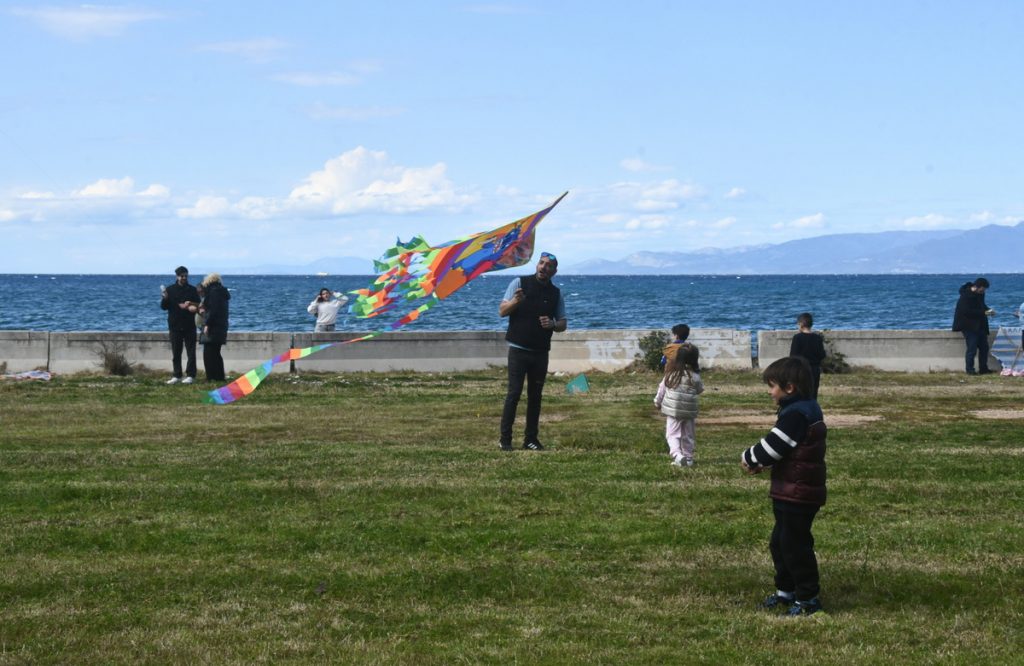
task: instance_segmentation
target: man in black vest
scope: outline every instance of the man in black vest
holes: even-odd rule
[[[538,438],[542,394],[547,372],[551,333],[566,331],[567,323],[564,300],[559,289],[550,280],[557,272],[557,258],[553,255],[544,251],[537,265],[535,275],[512,279],[499,306],[499,316],[509,318],[506,339],[508,346],[508,384],[501,423],[499,447],[506,451],[512,450],[512,429],[525,379],[528,401],[523,449],[538,451],[544,448]]]

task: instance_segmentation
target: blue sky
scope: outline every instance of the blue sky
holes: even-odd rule
[[[770,243],[834,233],[979,227],[1022,220],[1024,3],[1014,2],[638,2],[158,2],[118,5],[0,2],[0,227],[4,241],[0,272],[167,273],[182,262],[221,270],[270,263],[301,264],[323,257],[376,257],[396,239],[419,234],[438,243],[503,224],[543,207],[567,189],[571,193],[538,229],[538,246],[558,254],[563,267],[595,257],[618,259],[639,250],[693,250]]]

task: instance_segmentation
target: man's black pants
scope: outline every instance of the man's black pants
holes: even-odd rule
[[[818,566],[814,550],[814,539],[810,529],[819,507],[811,505],[797,505],[785,502],[773,501],[775,522],[770,541],[770,549],[776,572],[775,583],[777,589],[786,592],[795,592],[796,600],[805,601],[815,598],[820,591]]]
[[[183,346],[187,354],[187,364],[185,373],[189,377],[195,378],[197,373],[196,356],[196,340],[197,336],[195,327],[190,327],[186,329],[169,329],[169,333],[172,352],[172,358],[173,376],[180,379],[183,375],[181,361]]]
[[[508,385],[501,422],[500,441],[504,444],[512,444],[512,429],[525,380],[527,388],[527,406],[524,442],[536,441],[539,433],[539,421],[543,389],[546,379],[548,363],[548,352],[538,352],[509,347],[508,358]]]

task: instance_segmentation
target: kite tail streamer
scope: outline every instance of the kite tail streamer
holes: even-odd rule
[[[417,236],[404,243],[399,240],[374,263],[380,274],[367,288],[349,292],[357,296],[348,311],[360,318],[377,317],[398,307],[400,302],[423,300],[421,304],[376,332],[346,341],[290,350],[267,361],[227,385],[209,392],[203,401],[212,404],[230,404],[252,393],[271,372],[275,364],[288,360],[298,360],[328,348],[371,339],[385,332],[396,330],[415,321],[424,313],[483,273],[521,266],[530,261],[533,252],[536,226],[569,193],[564,193],[547,208],[488,232],[483,232],[437,246],[430,246],[423,237]]]
[[[274,365],[286,361],[299,360],[328,348],[371,339],[378,336],[383,331],[377,331],[361,337],[336,343],[330,343],[303,348],[293,348],[267,361],[244,374],[234,381],[222,387],[208,392],[203,401],[208,404],[229,404],[252,393],[271,372]]]

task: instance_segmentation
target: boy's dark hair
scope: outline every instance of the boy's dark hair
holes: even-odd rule
[[[813,327],[813,314],[809,312],[805,312],[798,315],[797,319],[797,323],[799,327],[804,327],[809,328]]]
[[[189,273],[188,269],[184,266],[180,266],[175,269],[175,275],[177,276],[184,275],[188,275]]]
[[[983,277],[979,277],[974,281],[973,285],[976,287],[982,287],[986,289],[990,288],[990,284],[987,279]]]
[[[688,337],[690,333],[690,327],[685,324],[678,324],[673,326],[671,330],[676,340],[681,341],[685,341]]]
[[[788,384],[793,386],[796,394],[800,397],[806,399],[812,395],[813,384],[811,371],[808,361],[802,357],[791,356],[778,359],[769,365],[762,374],[762,380],[767,384],[772,383],[784,389]]]

